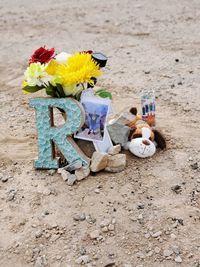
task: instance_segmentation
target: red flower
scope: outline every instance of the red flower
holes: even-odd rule
[[[45,48],[45,46],[43,47],[41,47],[36,50],[33,54],[29,60],[29,64],[39,62],[42,64],[47,63],[53,58],[55,51],[55,49],[54,48],[48,49]]]

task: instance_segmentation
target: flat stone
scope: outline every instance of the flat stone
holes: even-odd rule
[[[120,172],[124,170],[126,166],[126,155],[124,154],[116,154],[118,155],[110,156],[109,155],[108,160],[107,167],[105,169],[106,171],[111,172]]]
[[[166,257],[168,257],[172,255],[173,253],[173,251],[171,250],[165,249],[163,252],[163,256]]]
[[[99,230],[94,230],[94,231],[90,233],[90,238],[93,239],[97,239],[99,236]]]
[[[110,155],[115,155],[120,153],[121,149],[121,145],[119,144],[114,146],[113,146],[109,148],[108,153]]]
[[[102,170],[106,168],[108,160],[108,154],[104,153],[96,152],[94,152],[92,156],[90,169],[91,169],[92,172],[97,172]]]
[[[88,167],[83,167],[79,168],[79,169],[75,171],[75,175],[76,175],[78,181],[82,180],[89,176],[90,172],[90,168]]]
[[[108,131],[110,135],[111,139],[114,143],[115,144],[120,144],[122,147],[126,145],[127,144],[131,129],[127,126],[124,126],[124,125],[117,122],[114,122],[114,123],[107,126]]]

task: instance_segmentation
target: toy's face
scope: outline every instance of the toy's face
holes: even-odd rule
[[[143,138],[135,138],[137,139],[132,139],[132,140],[129,146],[129,150],[135,155],[141,158],[144,158],[152,156],[155,153],[156,149],[154,143],[147,139]]]

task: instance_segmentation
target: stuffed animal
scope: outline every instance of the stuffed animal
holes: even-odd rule
[[[133,120],[127,123],[127,126],[131,128],[132,130],[129,139],[130,142],[127,144],[130,151],[135,155],[142,158],[149,157],[153,155],[156,151],[156,146],[160,148],[161,149],[165,149],[166,147],[166,142],[162,134],[157,130],[153,129],[149,126],[147,122],[143,121],[142,122],[141,116],[137,114],[137,110],[135,107],[130,109],[130,113],[134,115],[136,115],[135,116]]]

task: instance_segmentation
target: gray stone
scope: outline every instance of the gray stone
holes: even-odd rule
[[[119,144],[114,146],[113,146],[109,148],[108,153],[110,155],[115,155],[119,153],[120,153],[121,149],[121,145]]]
[[[78,181],[79,181],[89,176],[90,172],[90,168],[88,167],[81,167],[81,168],[75,171],[75,175],[76,175]]]
[[[92,172],[97,172],[102,170],[106,168],[108,160],[108,154],[104,153],[96,152],[94,152],[92,156],[90,169],[91,169]]]
[[[84,140],[76,139],[76,142],[78,146],[83,152],[87,157],[91,158],[94,152],[95,152],[95,148],[93,144],[93,142]]]
[[[114,143],[115,144],[120,144],[122,147],[126,145],[128,141],[128,138],[130,134],[131,128],[122,124],[115,122],[115,123],[108,125],[107,128],[110,135],[111,139]]]
[[[7,201],[11,201],[14,200],[15,196],[17,192],[18,191],[14,189],[10,189],[8,193],[7,200]]]
[[[36,238],[40,238],[42,235],[42,231],[41,230],[37,230],[39,231],[35,232],[35,236]]]
[[[4,177],[0,180],[3,182],[7,182],[8,181],[8,177]]]
[[[80,169],[82,166],[82,162],[79,160],[77,160],[73,162],[62,168],[69,172],[73,172],[72,171]]]
[[[61,174],[61,178],[62,177],[64,181],[67,181],[69,177],[71,174],[67,171],[62,168],[60,168],[56,171],[60,174]]]
[[[72,186],[75,182],[77,179],[76,175],[72,174],[68,177],[67,184],[70,186]]]
[[[124,154],[116,154],[118,155],[110,156],[109,155],[108,160],[107,167],[105,169],[106,171],[113,172],[120,172],[124,170],[126,166],[126,155]]]

